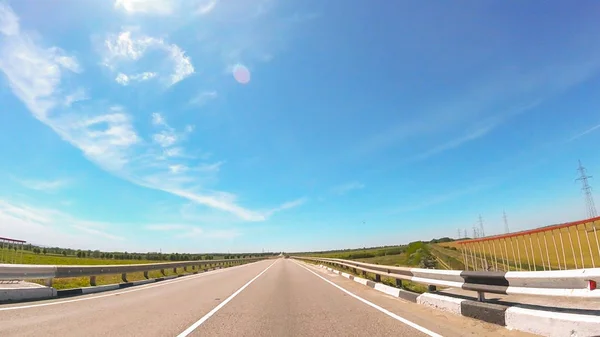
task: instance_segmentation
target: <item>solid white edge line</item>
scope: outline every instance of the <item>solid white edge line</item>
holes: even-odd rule
[[[135,288],[121,291],[114,291],[107,294],[80,298],[68,300],[61,300],[59,299],[52,302],[41,303],[29,305],[6,307],[0,307],[0,312],[5,311],[34,308],[55,305],[64,304],[83,301],[97,299],[129,293],[144,290],[150,289],[196,279],[205,276],[219,274],[223,272],[234,270],[247,266],[253,265],[255,263],[249,263],[247,264],[209,271],[196,274],[192,274],[184,277],[161,281],[143,285],[135,286]],[[261,262],[260,260],[255,262]],[[86,294],[81,295],[85,296]]]
[[[219,310],[240,293],[263,274],[276,263],[279,261],[276,260],[259,274],[249,281],[235,292],[222,302],[201,318],[185,330],[176,337],[186,337],[201,325]]]
[[[443,336],[432,331],[400,316],[367,300],[349,291],[316,273],[308,268],[302,265],[294,260],[293,262],[304,269],[326,282],[342,291],[347,294],[381,312],[399,321],[417,330],[432,337],[443,337]]]

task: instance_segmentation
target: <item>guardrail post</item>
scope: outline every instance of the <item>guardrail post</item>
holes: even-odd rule
[[[375,274],[375,282],[381,282],[381,276],[379,274]]]
[[[194,265],[192,265],[192,270],[196,270],[196,266]]]
[[[122,273],[121,276],[122,281],[126,283],[128,282],[127,277],[127,273]]]
[[[485,301],[485,293],[480,291],[476,292],[478,293],[478,301],[483,302]]]
[[[437,291],[437,287],[434,285],[428,285],[428,292],[433,292]]]
[[[96,276],[90,276],[90,284],[91,286],[95,286],[97,285],[96,282]]]
[[[52,287],[53,279],[51,278],[47,278],[49,279],[45,279],[45,285],[48,287]]]
[[[396,282],[396,286],[397,288],[401,288],[403,287],[402,280],[403,279],[396,279],[395,282]]]
[[[149,279],[148,271],[144,271],[144,277],[147,279]]]
[[[183,269],[184,272],[187,272],[187,266],[184,266]]]
[[[175,268],[177,267],[173,268],[173,273],[177,274],[177,268]]]
[[[357,274],[357,269],[355,268],[353,268],[353,273],[356,274]]]
[[[166,276],[165,270],[164,269],[160,269],[161,274],[164,276]]]

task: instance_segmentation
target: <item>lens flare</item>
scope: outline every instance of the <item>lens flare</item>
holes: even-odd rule
[[[233,69],[233,76],[237,82],[241,84],[245,84],[249,83],[250,79],[250,71],[245,66],[241,64],[237,64]]]

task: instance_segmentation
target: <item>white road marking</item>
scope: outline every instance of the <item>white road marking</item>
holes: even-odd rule
[[[279,261],[277,260],[274,262],[256,276],[235,292],[213,309],[208,313],[177,336],[178,337],[186,337],[201,325],[219,310],[240,293],[263,274],[276,263]]]
[[[360,297],[325,278],[306,267],[295,261],[292,261],[296,264],[301,267],[328,283],[342,291],[347,294],[381,312],[419,331],[432,337],[444,337],[441,335],[433,332],[426,328],[421,326],[398,315],[369,301]]]
[[[170,280],[161,281],[158,283],[152,283],[145,285],[135,286],[135,288],[121,291],[115,291],[107,294],[80,298],[68,300],[60,300],[51,302],[28,305],[8,307],[0,307],[0,312],[13,310],[35,308],[76,302],[97,299],[129,293],[163,286],[191,280],[209,275],[213,275],[232,270],[251,265],[254,263],[249,263],[247,264],[221,269],[205,272],[194,275],[187,276]]]

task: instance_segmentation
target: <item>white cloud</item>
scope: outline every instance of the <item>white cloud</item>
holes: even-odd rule
[[[67,70],[81,70],[73,57],[65,58],[64,53],[58,48],[44,48],[37,46],[29,36],[21,32],[18,27],[12,27],[19,22],[11,19],[16,16],[9,7],[3,4],[0,8],[0,27],[8,27],[1,30],[6,36],[2,43],[0,51],[0,69],[4,72],[15,95],[22,100],[38,119],[45,119],[47,111],[54,107],[57,103],[56,90],[62,75],[61,67]]]
[[[116,35],[109,35],[105,41],[105,45],[106,49],[105,53],[104,64],[111,69],[120,68],[120,63],[125,62],[127,67],[128,62],[140,60],[145,54],[148,49],[154,49],[163,51],[166,55],[173,67],[169,76],[168,84],[172,85],[190,76],[195,71],[191,60],[180,47],[175,44],[168,44],[162,39],[142,35],[137,33],[137,31],[125,30]],[[135,75],[127,75],[121,72],[118,76],[122,75],[126,77],[130,80],[143,81],[157,76],[159,72],[145,72]],[[127,81],[119,84],[125,84],[129,81]]]
[[[174,1],[170,0],[115,0],[115,7],[123,10],[130,14],[140,13],[143,14],[148,14],[167,15],[173,13],[174,7]]]
[[[159,113],[152,113],[152,124],[155,125],[165,125],[165,120],[163,116]]]
[[[126,74],[120,73],[119,73],[115,79],[116,82],[122,85],[127,85],[129,82],[129,78]]]
[[[186,166],[181,164],[176,164],[174,165],[170,165],[169,168],[170,172],[174,173],[175,174],[181,173],[189,170],[190,169]]]
[[[10,36],[19,34],[19,19],[11,9],[4,3],[0,3],[0,32],[5,35]]]
[[[201,15],[205,15],[213,11],[216,6],[218,1],[216,0],[203,0],[199,5],[197,10],[196,13]]]
[[[17,179],[17,181],[27,188],[40,191],[52,192],[66,187],[69,183],[69,181],[60,179],[54,180],[21,180]]]
[[[200,238],[223,239],[231,239],[240,236],[241,234],[237,229],[229,229],[207,230],[196,226],[184,224],[154,224],[145,226],[145,229],[150,231],[177,232],[174,235],[175,238]]]
[[[76,59],[76,58],[69,56],[65,55],[63,51],[58,48],[54,47],[49,49],[53,55],[55,62],[60,65],[64,68],[69,70],[75,73],[79,73],[83,71]]]
[[[145,72],[141,73],[132,75],[128,75],[123,73],[119,73],[115,79],[116,82],[122,85],[127,85],[132,81],[140,82],[148,80],[153,78],[157,76],[157,72]]]
[[[246,221],[262,221],[275,211],[289,208],[295,205],[286,204],[270,212],[259,212],[247,209],[237,204],[235,195],[224,192],[211,190],[202,185],[206,181],[213,181],[220,164],[201,164],[200,159],[186,154],[179,143],[193,128],[187,126],[185,131],[178,133],[162,119],[155,137],[154,142],[145,142],[135,129],[130,115],[121,106],[109,106],[96,103],[78,107],[78,111],[73,112],[61,108],[70,100],[64,93],[74,91],[69,87],[70,81],[62,81],[69,73],[61,70],[81,70],[71,62],[75,60],[57,48],[43,48],[25,33],[11,26],[15,20],[7,22],[7,18],[16,17],[10,8],[3,6],[0,24],[6,37],[0,40],[0,66],[13,92],[28,108],[35,117],[54,131],[63,139],[82,151],[86,158],[108,172],[120,178],[144,187],[169,193],[211,208],[231,213]],[[160,40],[147,37],[133,38],[129,32],[123,32],[113,41],[107,41],[107,61],[122,59],[138,60],[149,46],[167,47],[174,51],[170,55],[182,63],[176,68],[174,81],[190,74],[193,69],[189,60],[180,49],[166,44]],[[174,164],[204,168],[204,171],[192,170],[188,173],[181,172],[173,173]],[[13,35],[6,35],[6,30]]]
[[[301,206],[302,205],[308,201],[308,199],[306,198],[300,198],[295,200],[287,202],[286,202],[279,206],[264,213],[264,218],[269,217],[276,213],[281,211],[290,209]]]
[[[132,31],[124,31],[116,35],[111,35],[105,40],[105,44],[107,55],[106,54],[105,64],[109,65],[117,60],[122,59],[139,60],[148,48],[156,46],[160,46],[164,44],[162,40],[153,38],[151,37],[143,36],[139,38],[132,38]]]
[[[173,134],[167,131],[160,131],[162,132],[153,135],[153,140],[158,144],[163,147],[169,147],[176,143],[177,139],[177,137]]]
[[[216,99],[218,95],[216,91],[203,91],[198,94],[193,98],[191,99],[189,103],[193,105],[201,106],[205,104],[210,100]]]
[[[123,250],[127,248],[118,243],[123,242],[125,238],[111,233],[114,225],[110,224],[79,219],[68,214],[55,210],[14,203],[9,201],[0,199],[0,231],[5,236],[24,240],[38,244],[74,248],[88,249]]]
[[[149,225],[145,226],[145,229],[153,231],[168,231],[179,230],[183,229],[188,228],[188,225],[178,224],[152,224],[154,225]]]
[[[332,193],[340,195],[344,195],[353,190],[364,189],[365,185],[359,182],[353,181],[355,182],[350,182],[337,186],[333,187],[331,190]]]
[[[64,100],[64,105],[68,107],[70,107],[73,103],[86,100],[90,98],[84,89],[80,88],[75,90],[72,94],[66,95],[65,99]]]
[[[185,55],[184,51],[176,45],[173,44],[169,47],[170,57],[175,65],[174,73],[171,76],[171,85],[172,85],[184,79],[194,73],[194,68],[189,57]]]
[[[575,140],[588,134],[595,131],[596,130],[600,129],[600,124],[598,124],[584,131],[577,134],[569,139],[568,142]]]
[[[477,129],[465,135],[434,147],[411,158],[410,161],[416,161],[423,160],[440,153],[459,147],[464,144],[475,140],[484,136],[490,132],[493,128],[492,126],[488,126]]]

